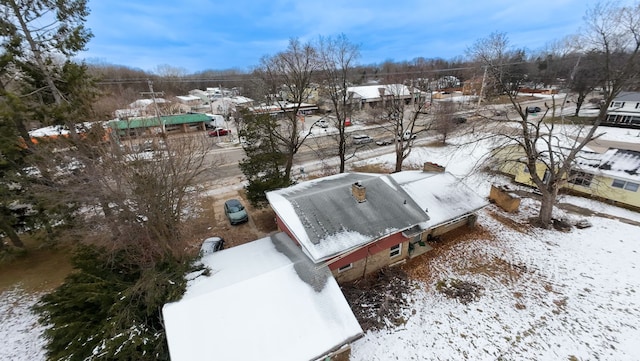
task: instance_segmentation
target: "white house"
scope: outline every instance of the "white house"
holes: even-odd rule
[[[362,336],[363,332],[336,282],[327,267],[318,267],[310,261],[285,233],[277,233],[269,237],[203,256],[202,263],[210,268],[210,275],[192,274],[184,297],[179,301],[167,304],[163,308],[163,313],[168,345],[171,359],[175,361],[210,360],[239,360],[285,361],[345,359],[348,355],[350,342]]]
[[[605,122],[608,124],[615,125],[633,127],[640,127],[640,92],[621,92],[611,103],[607,111],[607,117]]]

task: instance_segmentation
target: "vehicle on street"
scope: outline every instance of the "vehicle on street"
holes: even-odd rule
[[[230,129],[218,128],[217,128],[208,132],[208,136],[211,137],[224,136],[232,133]]]
[[[417,135],[412,133],[412,132],[407,130],[407,131],[404,132],[400,138],[405,141],[412,140],[417,138]]]
[[[541,111],[541,108],[537,106],[531,106],[526,108],[528,114],[529,113],[537,113]]]
[[[389,145],[393,143],[393,140],[391,139],[381,139],[379,140],[375,141],[376,145],[382,146]]]
[[[238,199],[229,199],[224,204],[224,209],[226,217],[227,217],[232,225],[243,223],[248,221],[248,215],[246,209]]]
[[[315,124],[320,127],[323,128],[328,128],[329,126],[329,122],[325,119],[319,119]]]
[[[455,124],[462,124],[467,122],[467,118],[460,116],[456,117],[455,117],[452,119]]]
[[[204,256],[221,250],[224,248],[224,239],[220,237],[209,237],[203,241],[200,250],[200,256]]]
[[[370,136],[369,136],[365,134],[358,134],[352,136],[353,144],[359,145],[360,144],[366,144],[374,141],[373,140]]]

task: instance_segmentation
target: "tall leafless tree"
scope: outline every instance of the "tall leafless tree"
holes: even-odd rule
[[[344,34],[334,38],[320,38],[318,42],[318,54],[322,70],[320,79],[321,79],[323,91],[330,101],[335,119],[335,126],[338,131],[337,137],[339,165],[339,172],[344,173],[347,154],[347,137],[345,132],[347,119],[350,119],[353,111],[352,93],[348,93],[349,81],[355,62],[359,56],[359,47],[351,43]]]
[[[411,152],[415,138],[415,135],[425,128],[420,127],[421,118],[423,114],[429,106],[429,100],[425,93],[413,87],[398,83],[382,85],[379,89],[382,101],[382,105],[372,111],[373,115],[378,119],[379,125],[390,133],[394,140],[395,154],[395,164],[394,171],[398,172],[402,170],[404,160],[408,157]]]
[[[302,44],[298,39],[291,39],[288,48],[284,51],[272,56],[263,57],[256,73],[266,85],[267,98],[271,105],[276,105],[284,116],[283,124],[277,130],[276,136],[286,157],[285,176],[290,179],[295,155],[303,144],[309,133],[301,136],[300,110],[304,102],[308,101],[310,94],[310,86],[314,75],[321,68],[316,49],[311,43]]]
[[[528,168],[532,182],[541,194],[541,204],[537,220],[540,226],[549,227],[558,192],[565,181],[581,150],[591,141],[598,138],[597,129],[606,116],[606,110],[613,99],[632,81],[638,77],[638,53],[640,49],[640,4],[629,6],[619,6],[609,3],[597,5],[588,11],[585,17],[586,28],[579,42],[584,52],[595,51],[601,54],[602,60],[597,73],[605,92],[604,104],[592,125],[584,126],[573,124],[559,114],[555,102],[549,103],[540,115],[531,115],[511,90],[514,83],[504,76],[507,56],[509,52],[508,40],[504,34],[492,34],[489,38],[478,40],[469,50],[469,55],[483,65],[487,70],[488,75],[498,87],[508,94],[511,103],[517,114],[518,131],[512,134],[502,134],[506,139],[519,147],[521,155],[509,160],[524,165]],[[557,123],[556,115],[561,118],[563,125],[574,125],[570,134]]]

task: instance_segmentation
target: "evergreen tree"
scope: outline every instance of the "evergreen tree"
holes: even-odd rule
[[[186,263],[170,262],[157,263],[153,268],[142,268],[139,263],[131,261],[144,255],[131,255],[129,250],[114,251],[92,246],[80,246],[71,261],[76,271],[67,277],[63,285],[50,294],[44,296],[35,308],[42,323],[52,326],[44,334],[49,341],[46,347],[48,358],[55,360],[80,360],[93,359],[116,360],[169,360],[169,355],[162,322],[161,310],[164,303],[178,300],[185,291],[184,273],[188,270]]]
[[[242,124],[239,135],[245,140],[244,149],[247,157],[241,161],[239,165],[241,170],[247,178],[249,183],[246,188],[248,201],[254,206],[259,208],[268,205],[265,192],[289,186],[292,182],[286,174],[287,155],[278,146],[276,130],[279,125],[276,119],[267,114],[253,114],[245,112],[242,117]]]

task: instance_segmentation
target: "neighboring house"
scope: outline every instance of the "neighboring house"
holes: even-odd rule
[[[284,101],[278,101],[274,104],[261,104],[257,106],[249,107],[249,111],[257,114],[261,114],[268,113],[272,115],[277,115],[282,114],[285,112],[291,112],[297,108],[300,113],[305,114],[311,114],[315,111],[318,110],[318,106],[314,104],[304,103],[297,104]]]
[[[116,118],[121,119],[126,119],[132,117],[155,116],[157,113],[157,109],[164,107],[171,103],[162,98],[156,98],[154,103],[154,99],[139,99],[129,104],[128,108],[115,110],[115,114]]]
[[[181,96],[176,96],[177,100],[182,104],[187,106],[191,109],[188,110],[194,110],[198,108],[199,106],[203,104],[203,100],[199,97],[194,95],[179,95]]]
[[[463,225],[475,223],[475,212],[487,205],[487,201],[478,195],[451,174],[444,172],[444,168],[426,163],[424,171],[408,171],[387,175],[359,173],[346,173],[300,183],[284,189],[268,192],[267,198],[276,215],[277,226],[299,244],[303,252],[317,265],[327,265],[338,281],[351,281],[389,265],[404,261],[410,256],[420,254],[431,249],[425,242],[431,238]]]
[[[621,204],[636,209],[640,209],[640,152],[631,150],[615,149],[610,149],[603,153],[594,152],[586,146],[576,157],[576,162],[562,186],[563,189]],[[533,186],[528,167],[522,162],[524,153],[513,146],[508,148],[504,148],[494,153],[494,157],[498,162],[500,171],[512,175],[517,183]],[[539,176],[544,180],[549,172],[543,164],[539,163],[537,170]]]
[[[130,118],[126,120],[113,120],[106,123],[110,128],[116,131],[118,136],[132,136],[151,135],[173,130],[187,132],[192,126],[200,130],[205,130],[206,124],[210,123],[212,119],[209,115],[197,113],[192,114],[186,114],[144,118]]]
[[[417,95],[421,93],[417,88],[410,88],[402,84],[389,84],[387,85],[372,85],[348,87],[347,91],[351,94],[353,102],[359,104],[359,109],[374,108],[380,106],[384,106],[384,102],[390,98],[401,99],[408,103]]]
[[[578,158],[578,163],[570,173],[565,186],[576,192],[594,196],[640,209],[640,152],[636,151],[619,149],[610,149],[604,153],[594,156]]]
[[[607,110],[607,116],[605,121],[603,124],[616,126],[636,128],[640,128],[640,92],[621,92],[610,104]]]
[[[285,233],[277,233],[272,236],[204,256],[201,262],[210,269],[210,275],[191,275],[185,294],[181,300],[163,306],[164,323],[171,360],[176,361],[209,360],[241,360],[284,361],[349,359],[350,343],[362,336],[363,332],[336,282],[327,267],[319,267],[311,262]]]

